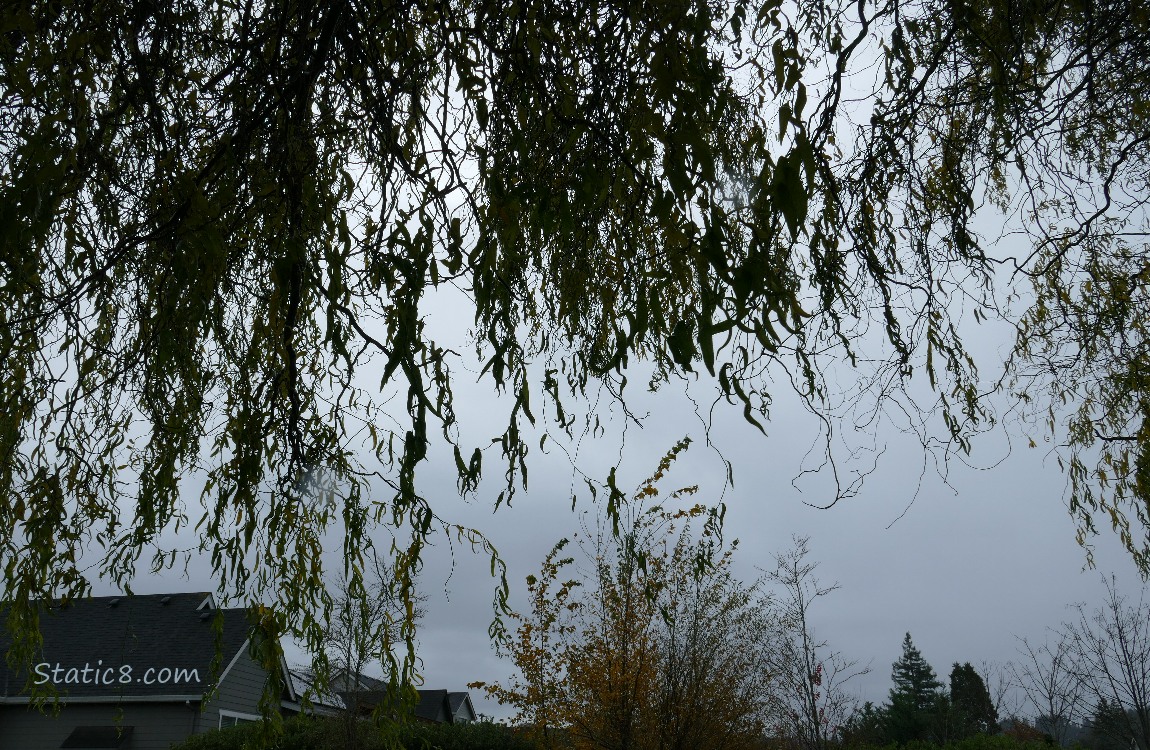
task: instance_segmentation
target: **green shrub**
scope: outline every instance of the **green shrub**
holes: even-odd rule
[[[296,716],[283,721],[282,734],[269,746],[261,742],[265,737],[264,726],[257,723],[248,724],[211,731],[205,734],[192,736],[183,742],[172,746],[172,750],[246,750],[265,747],[269,750],[327,750],[338,747],[333,740],[337,732],[342,730],[342,726],[328,720],[305,716]]]
[[[535,750],[535,746],[521,734],[502,725],[486,722],[466,724],[430,724],[411,722],[399,727],[378,727],[365,720],[359,724],[358,750],[520,750]],[[283,722],[283,733],[268,750],[344,750],[346,743],[345,726],[341,720],[309,717],[294,717]],[[246,750],[260,747],[262,725],[251,724],[218,730],[194,736],[175,746],[171,750]]]
[[[400,743],[405,750],[422,750],[426,747],[430,750],[535,750],[535,745],[521,734],[505,726],[489,722],[476,722],[467,724],[434,724],[412,723],[401,728],[399,732]]]

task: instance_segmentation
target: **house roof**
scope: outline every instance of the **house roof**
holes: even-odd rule
[[[419,720],[437,723],[452,723],[458,718],[474,720],[476,716],[467,691],[451,692],[444,690],[419,689],[417,691],[418,700],[411,708],[413,716]],[[343,691],[339,693],[345,706],[354,706],[363,713],[376,709],[380,704],[389,700],[393,695],[383,681],[361,675],[362,681],[367,684],[375,683],[383,688],[351,691]],[[466,705],[466,710],[461,709]]]
[[[217,609],[210,593],[189,593],[96,597],[43,607],[40,618],[43,647],[33,661],[31,672],[15,673],[4,662],[0,666],[0,702],[22,702],[28,699],[27,681],[55,688],[63,699],[98,702],[103,701],[200,698],[227,669],[248,641],[249,625],[246,609]],[[0,626],[0,653],[7,652],[11,644],[11,636]],[[0,620],[6,614],[0,605]],[[223,629],[217,632],[217,618]]]
[[[450,722],[451,715],[447,702],[448,690],[429,690],[421,689],[418,691],[419,701],[414,709],[415,716],[420,719],[435,722]]]
[[[289,669],[287,673],[288,677],[288,685],[293,695],[300,699],[306,698],[314,706],[337,709],[341,710],[347,707],[341,692],[330,690],[323,690],[317,686],[312,676],[305,671],[296,669]]]
[[[476,715],[470,700],[469,692],[465,691],[454,691],[447,694],[447,698],[450,708],[450,712],[453,719],[459,718],[462,707],[467,706],[466,718],[469,720],[476,720]]]

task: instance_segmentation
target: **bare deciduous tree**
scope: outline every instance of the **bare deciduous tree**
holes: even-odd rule
[[[979,664],[979,672],[985,679],[985,683],[990,695],[995,711],[1000,718],[1010,717],[1019,714],[1023,704],[1016,687],[1014,672],[1016,668],[1013,663],[982,660]]]
[[[824,750],[837,732],[857,709],[857,700],[845,691],[844,686],[849,680],[869,672],[869,666],[860,667],[857,661],[847,659],[839,652],[831,650],[826,641],[817,638],[809,617],[810,610],[817,600],[837,590],[838,584],[822,585],[814,574],[818,564],[808,561],[809,537],[794,537],[792,549],[776,555],[776,569],[767,576],[783,589],[779,622],[781,630],[777,637],[778,646],[772,667],[779,685],[772,696],[783,734],[801,750]]]
[[[1150,750],[1150,604],[1145,601],[1144,591],[1134,604],[1118,592],[1115,579],[1104,580],[1107,596],[1102,606],[1090,612],[1083,604],[1076,605],[1079,619],[1063,626],[1061,635],[1072,655],[1074,672],[1083,693],[1097,705],[1104,702],[1121,708],[1123,740],[1132,742],[1141,750]]]
[[[1046,641],[1040,645],[1032,645],[1028,639],[1019,637],[1021,662],[1010,665],[1014,682],[1022,692],[1026,702],[1034,711],[1041,730],[1050,734],[1059,745],[1066,743],[1070,726],[1080,717],[1084,707],[1081,681],[1076,671],[1070,642],[1063,633],[1049,633]]]

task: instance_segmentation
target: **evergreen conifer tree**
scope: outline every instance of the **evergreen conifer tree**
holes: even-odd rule
[[[909,631],[904,638],[902,656],[892,664],[892,680],[894,684],[889,694],[889,702],[885,712],[886,718],[886,732],[890,740],[897,743],[928,739],[940,706],[945,697],[941,692],[942,686],[933,669],[914,645]]]
[[[1126,750],[1134,745],[1134,737],[1127,719],[1126,711],[1120,704],[1110,701],[1103,697],[1098,702],[1088,722],[1085,744],[1092,750]]]
[[[988,734],[998,731],[998,716],[989,692],[983,679],[970,663],[960,664],[955,662],[950,675],[950,700],[953,718],[952,725],[960,738],[976,734]]]

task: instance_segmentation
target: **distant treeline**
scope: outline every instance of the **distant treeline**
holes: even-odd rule
[[[901,657],[892,665],[892,688],[887,702],[880,706],[867,702],[838,730],[835,744],[845,748],[898,746],[904,748],[970,745],[970,750],[991,737],[994,743],[1043,743],[1051,746],[1078,747],[1090,750],[1145,750],[1148,718],[1145,708],[1129,708],[1102,695],[1090,709],[1086,709],[1093,679],[1114,689],[1117,681],[1138,679],[1135,669],[1145,671],[1150,661],[1134,660],[1128,649],[1126,674],[1113,671],[1094,677],[1084,669],[1082,654],[1069,654],[1072,638],[1037,650],[1024,643],[1032,663],[1007,668],[1017,681],[1001,685],[998,696],[993,696],[981,674],[969,663],[953,665],[947,690],[906,633]],[[1027,719],[1014,714],[1001,718],[998,711],[1007,701],[1004,692],[1013,688],[1039,709],[1044,703],[1056,710]],[[1111,627],[1109,638],[1121,640],[1120,632],[1129,632]],[[1093,693],[1101,695],[1102,687],[1095,685]],[[1129,618],[1124,625],[1138,624]]]

